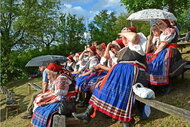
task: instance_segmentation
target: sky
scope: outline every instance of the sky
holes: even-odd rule
[[[125,8],[125,6],[121,6],[120,0],[63,0],[62,3],[61,11],[66,12],[68,12],[72,14],[76,14],[79,17],[84,17],[87,23],[93,20],[93,17],[97,14],[102,10],[108,10],[108,12],[115,12],[116,16],[118,16],[122,11],[122,13],[127,12]]]

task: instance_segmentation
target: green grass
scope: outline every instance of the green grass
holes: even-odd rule
[[[5,109],[5,95],[1,94],[0,95],[0,112],[1,116],[0,123],[0,127],[28,127],[30,120],[21,119],[20,116],[22,116],[26,110],[28,104],[31,96],[33,94],[29,94],[28,87],[28,82],[35,82],[40,84],[41,82],[40,83],[41,78],[35,78],[37,79],[27,80],[28,79],[22,80],[11,82],[8,84],[7,85],[9,90],[15,92],[16,96],[15,94],[16,100],[19,102],[20,108],[18,116],[16,112],[14,109],[9,111],[9,116],[7,120],[6,119],[5,114],[6,116]],[[36,91],[32,91],[32,93],[34,92]]]
[[[27,80],[28,79],[11,82],[7,85],[9,90],[14,91],[16,94],[16,98],[18,102],[19,100],[20,106],[20,111],[18,115],[17,116],[16,111],[13,110],[9,112],[9,116],[7,120],[5,118],[5,96],[2,94],[0,94],[0,127],[26,127],[30,124],[30,120],[21,119],[20,116],[22,116],[26,110],[28,104],[31,96],[31,93],[29,96],[28,89],[28,82],[35,82],[39,84],[41,83],[41,78],[35,78],[37,79]],[[179,76],[176,80],[175,78],[173,85],[175,89],[169,94],[164,96],[156,95],[156,100],[158,100],[165,103],[173,105],[180,108],[183,108],[190,111],[190,71],[186,71],[185,74],[185,78],[183,81]],[[136,123],[137,123],[135,127],[190,127],[190,123],[188,123],[179,118],[174,117],[162,112],[152,108],[152,112],[150,118],[147,120],[139,120],[139,117],[134,114],[135,116]],[[105,118],[104,115],[98,112],[96,117],[86,126],[91,127],[120,127],[122,126],[120,122],[112,119]],[[186,59],[190,61],[190,55],[188,54],[187,54],[182,56]],[[84,109],[78,109],[78,112],[84,111]],[[189,50],[190,48],[185,48],[183,51]],[[80,127],[81,127],[85,125],[81,124]]]

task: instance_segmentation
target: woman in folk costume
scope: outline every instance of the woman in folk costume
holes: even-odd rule
[[[102,74],[103,75],[97,76],[89,81],[88,84],[89,87],[90,85],[91,91],[92,93],[97,83],[99,84],[103,80],[103,76],[105,76],[110,69],[116,64],[117,64],[117,58],[116,56],[121,49],[125,47],[125,45],[123,44],[121,39],[115,39],[117,40],[110,42],[112,43],[109,43],[104,52],[101,56],[100,62],[101,63],[97,65],[96,64],[95,69],[102,71],[103,71]]]
[[[116,56],[120,49],[124,47],[124,45],[120,39],[116,39],[118,40],[112,42],[108,44],[108,48],[104,43],[95,48],[97,48],[97,52],[101,58],[100,60],[100,64],[99,64],[95,66],[94,67],[96,71],[86,78],[86,80],[84,84],[83,91],[86,92],[86,97],[84,101],[79,105],[77,106],[81,107],[88,106],[88,102],[96,85],[96,84],[101,82],[103,78],[111,68],[113,65],[117,64],[117,58]],[[99,52],[99,47],[103,47],[101,48],[104,49],[104,50],[100,51]],[[106,66],[102,64],[106,64],[107,62],[107,65]],[[106,50],[107,51],[103,51],[105,50]],[[112,55],[109,55],[110,54]]]
[[[76,78],[76,86],[75,91],[79,93],[83,92],[82,91],[83,85],[87,77],[95,70],[94,67],[96,65],[99,63],[99,60],[96,55],[96,47],[94,46],[89,46],[91,47],[87,48],[85,52],[88,53],[89,58],[83,70],[87,70],[86,71],[79,75],[80,76]]]
[[[84,89],[84,84],[87,79],[87,77],[89,77],[91,73],[95,71],[95,70],[94,66],[98,64],[99,62],[99,60],[97,56],[96,55],[96,48],[95,46],[91,46],[89,47],[83,52],[88,54],[88,60],[85,66],[81,71],[83,71],[83,73],[78,76],[80,77],[76,77],[76,85],[75,90],[77,93],[76,103],[77,102],[78,102],[80,98],[82,92],[85,92]],[[78,105],[78,107],[83,107],[88,105],[88,102],[91,96],[91,93],[89,91],[85,93],[87,94],[86,95],[83,102]]]
[[[66,69],[70,71],[74,71],[75,65],[76,64],[73,58],[73,55],[69,55],[67,58]]]
[[[86,52],[86,48],[84,51],[80,53],[78,60],[78,62],[76,64],[76,68],[72,73],[72,74],[74,77],[78,77],[79,75],[79,74],[83,73],[84,70],[85,72],[85,67],[89,59],[88,53]]]
[[[106,60],[107,62],[107,68],[103,68],[108,71],[109,71],[111,67],[115,65],[116,63],[117,65],[117,58],[116,56],[120,50],[124,47],[126,46],[123,44],[121,39],[117,39],[109,43],[108,44],[103,57],[105,62]],[[98,65],[97,68],[99,67],[103,67],[100,65]]]
[[[152,31],[153,35],[154,36],[150,35],[147,37],[148,40],[146,48],[146,54],[152,52],[156,51],[156,50],[158,47],[160,43],[160,36],[161,32],[159,28],[156,24],[155,24],[151,26],[151,33]]]
[[[76,106],[80,107],[84,107],[88,106],[88,102],[92,94],[92,91],[94,87],[94,85],[97,79],[102,77],[106,75],[107,73],[108,72],[101,69],[95,67],[98,66],[100,63],[97,65],[95,65],[93,70],[90,75],[87,76],[84,81],[81,90],[82,88],[82,92],[85,92],[85,96],[86,95],[82,103],[81,103]],[[104,55],[105,47],[106,49],[106,44],[102,43],[104,44],[101,44],[97,46],[96,47],[96,52],[98,56],[99,57],[101,58],[100,61],[102,63],[105,61],[102,61],[102,55]],[[78,102],[78,98],[80,97],[80,94],[78,94],[77,100]]]
[[[73,58],[76,64],[75,63],[74,72],[80,71],[79,70],[80,64],[79,60],[80,62],[79,57],[80,56],[82,52],[78,52],[74,54],[76,55],[73,57]]]
[[[47,72],[49,81],[50,81],[50,90],[37,96],[34,102],[34,106],[32,120],[31,124],[34,126],[43,127],[48,127],[51,125],[52,115],[58,111],[59,102],[63,99],[69,99],[75,97],[75,95],[74,91],[69,91],[71,85],[73,80],[71,77],[71,73],[67,70],[53,63],[50,63],[47,67],[45,71]]]
[[[134,98],[134,94],[132,90],[132,85],[140,81],[143,85],[145,81],[146,83],[145,75],[144,77],[146,67],[145,48],[146,38],[144,38],[139,34],[132,32],[127,32],[125,33],[121,33],[118,35],[122,36],[122,40],[127,47],[124,48],[120,51],[123,51],[118,58],[119,63],[114,66],[108,73],[103,80],[102,84],[97,88],[95,89],[91,98],[89,102],[90,104],[87,109],[84,113],[78,114],[73,113],[73,116],[77,118],[82,119],[88,122],[90,118],[90,116],[93,112],[93,107],[94,109],[94,114],[91,116],[94,117],[96,110],[97,110],[115,119],[123,121],[123,127],[127,126],[132,119],[131,115]]]
[[[168,85],[169,83],[169,74],[173,69],[171,68],[175,68],[180,67],[178,66],[184,62],[182,62],[178,65],[175,63],[180,63],[177,61],[182,61],[181,55],[177,49],[177,39],[178,37],[176,32],[174,28],[171,27],[169,20],[165,19],[161,19],[163,20],[160,20],[156,23],[162,32],[160,36],[160,44],[157,48],[157,50],[153,53],[151,53],[147,54],[147,61],[148,67],[147,71],[148,75],[148,80],[150,84],[155,85]],[[172,65],[170,64],[171,62],[172,64]]]
[[[92,93],[95,83],[98,79],[106,75],[108,71],[107,69],[108,68],[104,66],[106,63],[107,62],[105,58],[103,57],[106,49],[106,44],[104,43],[101,44],[96,46],[96,50],[97,54],[100,58],[100,63],[98,65],[94,66],[95,70],[92,74],[91,72],[91,75],[87,77],[84,85],[84,88],[83,88],[85,92],[89,92]],[[90,98],[89,98],[87,102],[86,102],[88,105],[88,102]]]

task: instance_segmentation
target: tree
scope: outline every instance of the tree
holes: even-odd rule
[[[14,71],[12,68],[14,65],[14,61],[11,60],[13,53],[12,55],[12,50],[19,47],[20,49],[23,45],[24,47],[26,46],[33,42],[31,39],[33,35],[38,35],[40,32],[48,22],[47,22],[49,18],[52,15],[59,4],[60,3],[55,0],[26,0],[22,1],[18,0],[2,0],[0,1],[1,7],[0,17],[1,16],[0,22],[1,26],[0,25],[1,53],[1,76],[3,80],[0,80],[4,82],[6,79],[11,80],[13,76]]]
[[[89,24],[89,29],[91,37],[91,41],[98,41],[103,43],[103,42],[107,43],[117,38],[118,37],[117,34],[118,33],[114,28],[115,22],[117,18],[115,17],[114,12],[108,13],[108,11],[106,10],[104,10],[99,13],[99,14],[94,17],[94,21]]]
[[[84,38],[84,33],[86,29],[84,24],[84,20],[83,18],[79,18],[75,16],[77,15],[71,15],[70,12],[67,16],[67,14],[61,14],[61,16],[59,18],[59,25],[58,29],[60,37],[59,40],[62,43],[69,43],[67,44],[72,45],[74,43],[80,43]]]
[[[50,17],[46,20],[46,24],[44,24],[42,25],[42,29],[40,30],[36,33],[32,34],[28,34],[28,36],[29,40],[27,40],[32,42],[30,44],[37,48],[40,48],[45,47],[47,51],[48,50],[49,50],[51,45],[56,44],[60,43],[59,42],[58,38],[59,38],[58,32],[58,28],[57,19],[55,18]]]
[[[117,33],[121,32],[122,28],[132,26],[130,25],[134,26],[137,30],[139,32],[141,32],[145,34],[146,35],[150,34],[150,26],[147,22],[137,21],[133,21],[131,25],[131,22],[132,21],[126,20],[128,16],[129,18],[129,12],[128,14],[124,13],[121,13],[118,17],[115,24],[114,29],[117,31],[119,32]]]
[[[155,8],[159,9],[168,8],[168,11],[172,13],[177,16],[177,14],[181,13],[185,10],[189,8],[190,4],[190,1],[188,0],[161,0],[163,1],[155,0],[139,0],[137,1],[133,0],[135,1],[127,0],[121,0],[121,1],[126,7],[129,12],[134,12],[145,9],[151,8]]]

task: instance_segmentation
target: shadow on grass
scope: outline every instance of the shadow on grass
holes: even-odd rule
[[[90,120],[92,121],[88,122],[90,123],[85,126],[88,127],[108,127],[116,123],[118,121],[114,119],[112,119],[112,118],[107,116],[104,114],[100,112],[97,112],[96,117]]]
[[[139,116],[134,117],[137,118],[138,119],[138,120],[137,120],[135,125],[139,124],[142,125],[146,125],[144,124],[148,123],[152,121],[156,121],[155,120],[164,118],[168,116],[169,116],[169,115],[156,109],[152,108],[151,109],[151,114],[149,118],[143,120],[139,120],[140,116],[139,118]]]
[[[21,80],[12,81],[6,84],[6,86],[10,89],[15,88],[13,87],[18,87],[24,85],[24,84],[29,82],[33,80],[34,79],[19,79]]]

